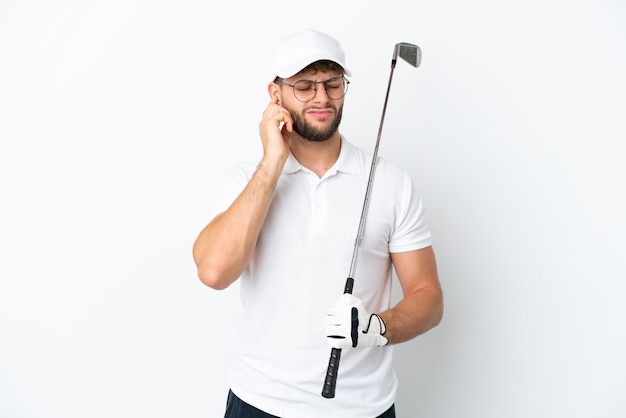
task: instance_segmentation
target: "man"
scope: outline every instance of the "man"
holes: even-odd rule
[[[219,196],[212,221],[202,230],[194,244],[193,254],[201,281],[213,289],[225,289],[239,278],[243,308],[229,380],[230,388],[225,417],[350,418],[395,417],[394,404],[397,382],[392,366],[392,345],[409,340],[437,325],[442,318],[442,297],[429,228],[424,220],[421,200],[406,172],[379,157],[352,293],[341,296],[351,262],[372,156],[349,143],[338,131],[350,74],[342,47],[334,38],[314,30],[305,30],[284,38],[275,52],[273,81],[268,84],[270,101],[258,126],[264,154],[257,165],[241,165],[232,170]],[[335,398],[327,399],[321,396],[331,347],[342,348]],[[396,271],[403,293],[402,301],[390,309],[392,267]],[[353,336],[351,314],[355,307],[359,321]]]

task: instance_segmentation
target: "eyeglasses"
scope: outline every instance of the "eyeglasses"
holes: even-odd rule
[[[343,98],[347,92],[350,81],[343,76],[339,76],[324,81],[316,82],[309,80],[302,80],[298,81],[294,84],[290,84],[286,83],[281,80],[276,80],[275,82],[281,85],[285,85],[293,88],[293,92],[296,99],[302,102],[307,102],[312,100],[316,96],[318,84],[323,84],[327,95],[330,99],[337,100]]]

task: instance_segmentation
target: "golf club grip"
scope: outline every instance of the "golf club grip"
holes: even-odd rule
[[[323,398],[334,398],[335,394],[337,376],[340,359],[342,350],[337,348],[332,348],[330,356],[327,370],[323,388],[322,393]]]
[[[325,398],[334,398],[338,371],[342,350],[338,348],[332,348],[329,359],[326,375],[322,392],[322,396]],[[346,280],[344,291],[344,294],[347,293],[351,294],[353,290],[354,279],[349,276]]]

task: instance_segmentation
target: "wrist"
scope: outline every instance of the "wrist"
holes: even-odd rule
[[[277,159],[273,159],[268,157],[264,157],[258,164],[256,169],[255,176],[258,180],[265,188],[269,189],[274,190],[280,176],[285,163]]]

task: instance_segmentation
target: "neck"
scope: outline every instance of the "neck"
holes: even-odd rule
[[[333,136],[326,141],[320,142],[312,142],[295,135],[291,138],[289,143],[291,151],[300,164],[317,174],[321,178],[335,163],[339,156],[341,148],[341,138],[338,130]]]

